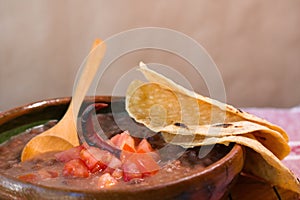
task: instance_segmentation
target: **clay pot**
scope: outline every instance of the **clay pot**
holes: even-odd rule
[[[24,182],[4,174],[0,174],[0,198],[9,199],[123,199],[144,199],[142,200],[150,199],[152,200],[159,199],[220,199],[225,195],[238,176],[243,167],[245,157],[243,148],[239,145],[233,144],[225,148],[230,148],[223,157],[205,168],[198,171],[198,172],[183,178],[163,183],[158,183],[154,185],[142,187],[132,187],[132,190],[124,189],[115,190],[112,188],[108,190],[106,189],[90,192],[75,190],[67,190],[36,185]],[[39,121],[54,119],[60,119],[65,112],[70,101],[70,98],[57,98],[55,99],[45,100],[33,103],[0,113],[0,137],[4,137],[4,133],[17,127]],[[113,102],[117,102],[121,106],[114,111],[124,111],[124,98],[113,98]],[[95,102],[100,102],[111,103],[111,97],[105,96],[100,96],[95,98]]]

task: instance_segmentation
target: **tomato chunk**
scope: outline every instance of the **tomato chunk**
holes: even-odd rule
[[[150,176],[156,174],[159,170],[160,168],[156,161],[154,160],[152,156],[146,153],[133,153],[131,156],[126,159],[123,165],[123,171],[124,181],[128,181],[134,178],[142,178]]]
[[[107,167],[110,171],[114,171],[116,169],[120,168],[122,164],[122,163],[119,159],[114,156],[112,156],[112,158]]]
[[[128,131],[125,131],[120,134],[118,134],[111,138],[108,142],[121,150],[120,159],[108,151],[96,147],[90,146],[87,144],[83,144],[79,146],[57,154],[56,155],[57,160],[65,163],[62,174],[63,176],[80,177],[89,177],[90,173],[102,172],[102,174],[97,181],[97,187],[102,188],[106,188],[116,184],[122,177],[125,182],[135,179],[143,180],[143,178],[156,174],[160,168],[157,162],[159,160],[159,156],[158,152],[154,150],[149,142],[145,139],[135,139],[131,137]],[[44,178],[49,178],[58,176],[58,174],[54,172],[45,171],[40,171],[38,175]],[[20,177],[26,180],[34,179],[35,176],[28,175],[28,177]],[[135,145],[136,141],[139,145]]]
[[[140,170],[144,177],[156,174],[159,171],[160,167],[150,154],[146,153],[136,153],[138,154],[133,154],[129,159],[137,163],[138,163],[139,170]]]
[[[110,174],[117,180],[118,180],[122,178],[123,176],[123,170],[119,168],[117,168]]]
[[[125,148],[130,151],[135,151],[135,142],[133,138],[130,135],[128,131],[125,131],[120,134],[116,135],[109,140],[118,148],[124,150],[124,148]]]
[[[122,151],[120,157],[120,158],[123,164],[129,157],[133,156],[131,155],[137,152]]]
[[[135,147],[130,145],[126,143],[125,143],[122,148],[123,151],[130,152],[136,152]]]
[[[104,173],[104,174],[100,176],[97,183],[97,187],[100,188],[107,188],[112,186],[118,183],[118,181],[112,176],[108,173]]]
[[[119,148],[120,144],[119,146],[119,142],[121,135],[119,134],[117,134],[111,138],[110,139],[111,143],[117,147]]]
[[[83,149],[80,153],[80,158],[86,165],[88,169],[92,172],[94,172],[102,170],[102,169],[106,167],[103,166],[100,166],[100,164],[97,159],[93,156],[89,150],[85,149]]]
[[[126,183],[127,182],[133,179],[141,179],[143,176],[139,168],[138,164],[135,160],[127,159],[123,164],[122,166],[123,170],[123,179]]]
[[[84,162],[87,166],[89,170],[93,173],[98,171],[102,171],[106,169],[107,168],[112,169],[109,171],[112,171],[117,168],[121,166],[121,161],[114,156],[109,152],[95,147],[88,147],[88,148],[81,151],[80,157]]]
[[[137,150],[135,150],[139,153],[145,153],[152,152],[154,151],[152,147],[148,141],[144,138],[139,144],[138,143]]]
[[[71,160],[66,163],[65,164],[63,170],[63,174],[64,176],[81,177],[88,177],[89,175],[89,171],[87,167],[83,161],[79,159],[75,159]]]
[[[18,180],[19,179],[23,181],[33,183],[37,181],[38,180],[38,176],[36,174],[30,173],[28,174],[26,174],[18,176]]]
[[[55,155],[56,159],[59,161],[63,162],[67,162],[71,160],[76,159],[80,157],[80,153],[82,149],[83,149],[85,148],[81,145],[67,150],[65,151],[60,152],[56,154]]]
[[[41,179],[46,179],[59,177],[57,176],[59,175],[58,172],[51,170],[42,169],[38,171],[38,174]]]

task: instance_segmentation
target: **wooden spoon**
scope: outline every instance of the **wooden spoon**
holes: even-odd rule
[[[100,40],[95,40],[93,47],[94,47],[90,54],[82,71],[81,77],[80,77],[75,91],[67,111],[61,120],[53,127],[31,139],[26,145],[23,150],[21,157],[21,162],[32,158],[42,153],[53,151],[61,151],[66,150],[72,147],[79,145],[78,135],[77,134],[76,121],[79,110],[83,100],[97,71],[99,65],[104,55],[106,48],[105,44]]]

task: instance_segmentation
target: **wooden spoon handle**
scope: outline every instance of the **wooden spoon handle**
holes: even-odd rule
[[[86,62],[80,77],[77,83],[76,89],[75,90],[73,94],[72,100],[70,106],[70,110],[72,107],[73,111],[74,117],[75,120],[77,116],[81,105],[84,98],[93,80],[101,61],[102,61],[106,49],[106,45],[100,40],[96,40],[93,45],[94,48],[92,50],[88,56],[86,60]]]

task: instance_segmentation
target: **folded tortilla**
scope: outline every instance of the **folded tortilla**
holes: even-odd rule
[[[232,142],[245,146],[247,154],[243,171],[263,179],[273,185],[279,186],[285,189],[291,190],[300,194],[300,185],[298,180],[291,171],[282,164],[280,160],[289,154],[290,150],[288,143],[288,135],[283,129],[265,120],[242,111],[224,103],[202,96],[194,92],[188,90],[154,71],[149,69],[142,62],[139,69],[150,82],[144,83],[141,81],[134,81],[129,85],[126,96],[126,109],[130,116],[150,129],[156,132],[161,132],[166,142],[182,146],[187,148],[191,148],[196,146],[209,145],[218,143],[227,145]]]

